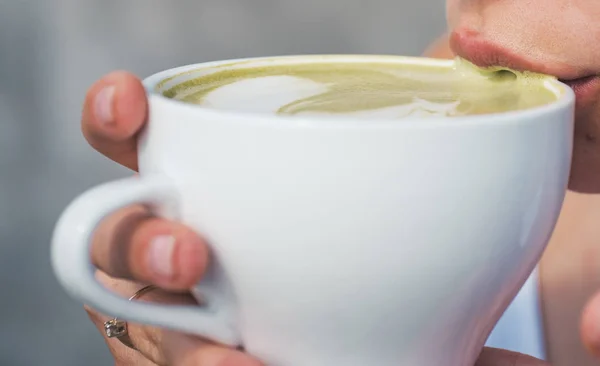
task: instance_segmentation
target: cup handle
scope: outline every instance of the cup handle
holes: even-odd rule
[[[170,329],[201,336],[229,346],[239,346],[241,337],[227,312],[212,306],[210,296],[206,300],[207,305],[162,305],[145,302],[130,301],[117,295],[103,286],[95,277],[95,269],[90,260],[90,252],[93,234],[98,224],[106,217],[117,210],[133,204],[142,204],[152,207],[158,207],[175,212],[178,201],[178,192],[172,183],[158,177],[133,177],[103,184],[87,191],[74,200],[62,214],[56,225],[52,240],[51,258],[54,271],[59,281],[69,294],[101,312],[126,320]]]

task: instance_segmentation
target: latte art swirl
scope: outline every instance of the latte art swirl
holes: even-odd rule
[[[260,65],[255,66],[247,63],[212,70],[204,75],[190,78],[163,91],[163,95],[174,99],[215,109],[287,115],[341,115],[370,118],[402,118],[410,116],[455,116],[492,113],[531,108],[556,100],[557,96],[543,85],[546,77],[503,70],[482,70],[462,60],[457,60],[454,67],[447,68],[384,62],[331,62]]]

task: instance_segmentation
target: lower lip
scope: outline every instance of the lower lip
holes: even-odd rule
[[[560,80],[564,83],[570,87],[574,92],[578,100],[586,100],[591,97],[595,97],[595,96],[600,90],[600,76],[592,76],[574,80]]]

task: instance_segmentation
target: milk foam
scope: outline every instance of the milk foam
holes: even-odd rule
[[[237,81],[218,88],[204,95],[202,105],[217,109],[236,110],[274,114],[280,113],[283,108],[297,101],[322,95],[331,89],[329,85],[300,77],[284,75],[280,76],[269,76]],[[439,103],[429,101],[415,97],[412,102],[400,105],[364,110],[340,112],[334,114],[368,118],[396,118],[410,116],[450,115],[456,112],[459,102]],[[322,111],[301,110],[294,114],[301,115],[311,115],[332,114],[332,112]]]
[[[284,106],[299,100],[324,93],[328,90],[327,85],[307,79],[291,76],[282,75],[280,76],[271,76],[259,77],[251,79],[245,79],[225,85],[205,94],[202,104],[214,108],[236,110],[242,110],[252,112],[275,113]]]
[[[253,67],[245,62],[241,67],[219,68],[211,73],[185,81],[163,92],[168,97],[215,109],[270,114],[317,115],[336,115],[363,118],[394,118],[440,116],[456,116],[468,114],[494,113],[529,108],[548,103],[556,99],[556,95],[543,86],[543,78],[517,73],[480,69],[464,61],[458,60],[453,68],[445,68],[384,63],[345,63],[341,62],[289,64]]]

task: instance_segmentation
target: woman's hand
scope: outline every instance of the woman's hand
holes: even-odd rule
[[[158,365],[173,366],[255,366],[259,363],[249,360],[246,356],[240,353],[203,343],[201,340],[151,327],[128,323],[128,334],[137,351],[126,346],[116,339],[107,338],[104,334],[104,322],[111,318],[86,308],[91,319],[102,334],[114,358],[116,366],[154,366]],[[549,364],[528,356],[504,350],[485,348],[475,366],[549,366]],[[177,303],[195,303],[194,299],[185,294],[179,294],[158,290],[154,290],[143,295],[139,301],[150,301],[168,304]],[[123,296],[130,296],[143,286],[133,282],[111,278],[100,272],[97,277],[103,285]]]
[[[98,229],[92,248],[92,260],[95,266],[100,269],[97,276],[104,285],[125,297],[129,297],[147,284],[154,284],[161,289],[145,293],[138,301],[151,301],[163,303],[195,303],[187,290],[199,281],[207,265],[208,250],[203,240],[190,229],[181,224],[154,217],[141,206],[123,209],[104,221]],[[136,137],[147,118],[147,105],[146,94],[140,80],[127,72],[114,72],[103,78],[91,87],[86,97],[82,118],[82,130],[90,145],[107,157],[135,171],[137,167]],[[90,317],[102,334],[118,366],[259,366],[259,362],[240,351],[221,347],[193,337],[152,327],[128,323],[128,335],[135,349],[128,347],[115,338],[106,338],[104,330],[104,322],[112,318],[86,307]],[[530,357],[502,350],[485,348],[475,366],[543,366],[548,364]]]
[[[241,352],[215,345],[197,338],[157,328],[131,323],[127,325],[129,340],[135,349],[128,347],[118,339],[106,337],[104,330],[104,323],[112,318],[86,307],[89,316],[103,336],[110,351],[115,360],[115,366],[258,366],[260,363]],[[189,294],[171,292],[160,290],[153,290],[142,295],[138,301],[148,301],[167,304],[194,304],[195,300]],[[125,280],[112,278],[99,271],[97,277],[102,284],[113,291],[125,297],[129,297],[144,286],[137,283]]]
[[[124,209],[105,220],[98,229],[92,248],[92,262],[99,270],[98,277],[108,287],[127,298],[147,284],[153,284],[162,289],[148,292],[141,297],[140,301],[152,301],[168,303],[189,303],[194,301],[187,291],[200,280],[207,263],[207,247],[201,238],[184,225],[154,217],[142,205]],[[100,152],[114,161],[136,171],[137,167],[136,137],[147,118],[147,105],[146,94],[142,85],[136,77],[125,72],[114,72],[103,78],[91,87],[86,97],[82,118],[82,130],[89,143]],[[193,337],[135,324],[128,324],[128,333],[135,350],[124,345],[117,339],[105,338],[118,366],[134,365],[139,366],[161,365],[178,366],[256,366],[260,363],[239,351],[221,347]],[[88,308],[88,314],[104,335],[104,322],[111,317],[100,314]]]

